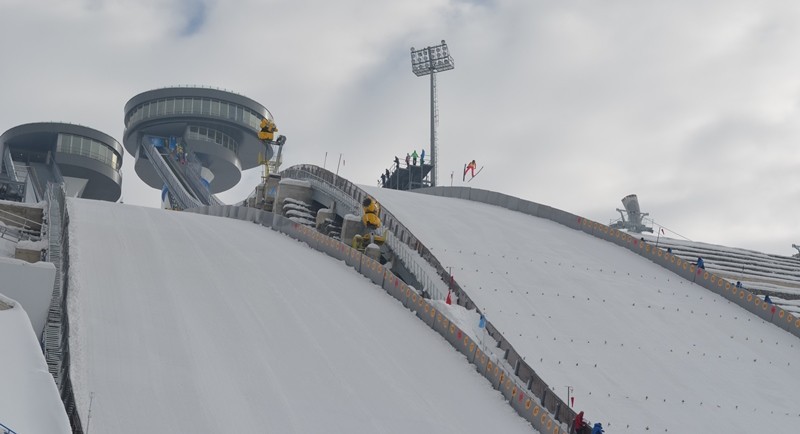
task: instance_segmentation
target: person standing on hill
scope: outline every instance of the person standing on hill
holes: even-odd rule
[[[420,156],[420,165],[424,165],[425,157],[425,149],[422,149]]]
[[[576,416],[573,422],[572,429],[572,433],[577,434],[586,434],[586,428],[588,428],[585,423],[583,417],[585,412],[581,411]]]
[[[406,157],[405,158],[405,162],[408,167],[410,165],[410,161],[411,157],[410,154],[407,153]]]
[[[411,155],[413,161],[413,165],[415,165],[417,164],[417,160],[419,156],[416,151],[415,149]]]

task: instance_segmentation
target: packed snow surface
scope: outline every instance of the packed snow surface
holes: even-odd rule
[[[106,433],[176,432],[285,433],[520,433],[533,431],[473,367],[443,339],[382,290],[344,264],[272,230],[245,221],[70,198],[70,288],[69,303],[73,381],[79,413],[86,424],[91,400],[91,432]]]
[[[49,371],[29,318],[20,304],[0,294],[0,345],[2,349],[0,357],[0,423],[19,434],[32,433],[71,433],[70,425],[53,378]],[[6,431],[0,427],[0,432]]]
[[[760,319],[728,301],[623,248],[553,222],[495,206],[464,200],[362,186],[431,250],[491,321],[565,402],[569,386],[577,410],[585,410],[588,419],[602,422],[608,433],[727,433],[784,432],[800,425],[800,405],[797,398],[800,382],[800,339]]]

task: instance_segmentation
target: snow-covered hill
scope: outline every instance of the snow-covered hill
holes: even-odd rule
[[[440,433],[533,432],[532,426],[519,417],[459,353],[384,291],[342,263],[267,228],[243,221],[86,200],[70,200],[70,319],[73,384],[80,414],[86,426],[91,402],[91,431],[114,433],[166,432],[385,433],[434,432]]]
[[[675,433],[744,432],[780,432],[800,423],[800,408],[793,397],[800,388],[800,343],[795,336],[766,323],[737,306],[635,254],[610,243],[546,220],[478,202],[369,187],[363,187],[420,239],[446,267],[451,267],[455,280],[554,391],[566,401],[568,387],[578,409],[584,409],[590,419],[603,422],[610,433],[668,432]]]

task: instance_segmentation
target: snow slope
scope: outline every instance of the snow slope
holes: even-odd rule
[[[795,395],[800,388],[800,342],[796,337],[761,320],[720,297],[669,272],[638,255],[607,242],[547,220],[477,202],[362,186],[419,238],[446,267],[452,267],[454,278],[537,372],[564,401],[570,386],[577,410],[585,410],[589,419],[603,422],[609,433],[638,433],[783,432],[800,424],[800,405]]]
[[[71,433],[70,425],[53,378],[49,371],[29,318],[21,305],[6,297],[0,295],[0,357],[0,432],[4,432],[3,425],[19,434],[28,433]]]
[[[70,281],[69,305],[72,361],[71,372],[80,418],[96,433],[178,432],[289,433],[443,433],[530,432],[534,431],[453,348],[389,295],[342,263],[269,229],[242,221],[89,200],[70,199]]]

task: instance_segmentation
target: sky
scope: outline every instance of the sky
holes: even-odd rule
[[[694,240],[787,255],[798,253],[790,245],[800,243],[800,227],[794,222],[800,208],[798,92],[800,88],[795,42],[800,36],[800,5],[786,0],[721,0],[654,2],[619,0],[606,2],[493,0],[327,1],[84,0],[0,0],[0,50],[5,56],[0,73],[0,132],[27,122],[60,121],[87,125],[122,140],[124,103],[140,92],[165,86],[199,84],[235,91],[264,104],[273,114],[281,134],[287,135],[283,166],[306,163],[324,166],[359,184],[374,185],[395,156],[429,147],[429,79],[411,73],[409,50],[447,42],[457,67],[439,75],[439,185],[447,185],[471,158],[485,169],[469,186],[501,192],[559,208],[605,223],[618,218],[621,197],[637,193],[643,211],[669,232]],[[123,164],[123,202],[158,208],[160,195],[137,179],[130,154]],[[241,200],[260,181],[258,169],[245,172],[241,184],[220,197],[229,204]]]
[[[91,432],[140,433],[144,425],[152,432],[408,433],[413,432],[462,433],[536,433],[464,357],[391,295],[347,265],[271,229],[245,221],[90,200],[75,200],[70,202],[70,256],[69,297],[71,379],[79,413],[86,427],[91,405]],[[124,250],[124,255],[108,254],[108,242]]]

